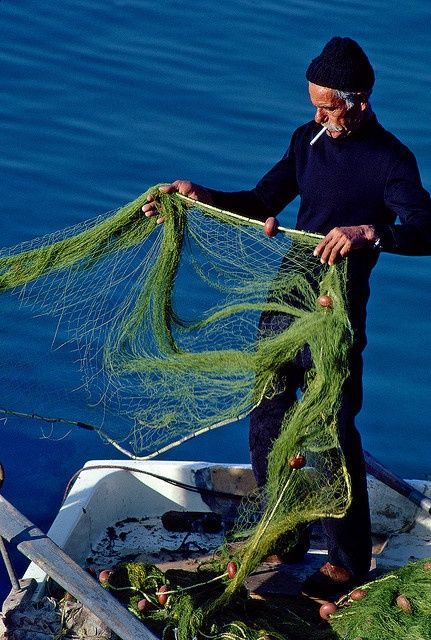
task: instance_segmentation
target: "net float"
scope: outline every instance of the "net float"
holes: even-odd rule
[[[304,455],[302,454],[296,454],[296,455],[289,459],[289,466],[293,469],[300,469],[304,467],[306,463],[306,459]]]
[[[431,570],[431,561],[428,561],[424,563],[423,568],[426,572],[427,571]]]
[[[168,599],[167,593],[165,593],[169,591],[169,587],[166,585],[162,585],[158,590],[158,592],[156,593],[158,601],[161,606],[165,605]]]
[[[151,604],[150,601],[145,598],[142,599],[137,602],[137,606],[138,610],[142,613],[145,613],[149,609],[151,608]]]
[[[98,578],[100,583],[103,584],[108,582],[110,577],[112,573],[112,570],[111,570],[106,569],[99,572]]]
[[[358,588],[353,590],[350,594],[350,598],[354,601],[358,601],[364,598],[367,594],[367,589]]]
[[[338,609],[336,604],[332,602],[326,602],[320,607],[319,612],[319,614],[322,619],[326,621],[330,620],[330,616],[337,612]]]
[[[270,237],[274,237],[277,234],[279,225],[277,219],[274,217],[270,217],[268,218],[267,218],[264,224],[264,231],[266,235]]]
[[[332,307],[333,300],[332,299],[329,295],[323,295],[319,296],[318,301],[317,301],[320,306],[324,308],[328,308]]]
[[[408,614],[412,614],[412,607],[410,602],[407,598],[407,597],[403,595],[399,595],[396,599],[396,603],[399,608],[403,611]]]
[[[227,573],[229,578],[232,579],[236,576],[238,568],[237,564],[233,561],[229,561],[227,565],[226,570]]]

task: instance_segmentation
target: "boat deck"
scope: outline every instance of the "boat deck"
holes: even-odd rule
[[[254,482],[249,465],[223,465],[199,462],[90,461],[74,481],[62,507],[48,534],[78,565],[98,571],[113,567],[124,561],[155,563],[162,571],[177,569],[196,570],[200,563],[208,559],[224,540],[225,524],[229,527],[234,520],[241,497],[253,492]],[[431,557],[431,516],[374,478],[368,477],[374,540],[372,577],[403,565],[409,561]],[[327,560],[318,525],[313,525],[312,548],[300,564],[263,563],[248,579],[245,586],[258,607],[259,600],[292,602],[295,598],[299,607],[306,607],[310,616],[318,616],[315,603],[302,603],[299,596],[303,580]],[[46,607],[49,582],[43,570],[31,563],[23,579],[39,586],[26,604],[32,608],[32,617],[40,619],[41,601]],[[431,496],[431,482],[412,480],[411,484],[419,491]],[[21,640],[35,640],[38,636],[30,634],[9,636]],[[30,620],[28,610],[21,615],[16,608],[17,619]],[[148,629],[143,637],[154,639],[154,635]],[[12,609],[10,600],[2,609]]]

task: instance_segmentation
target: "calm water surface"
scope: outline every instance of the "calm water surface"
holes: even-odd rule
[[[372,104],[382,124],[399,136],[416,153],[425,186],[431,189],[431,103],[427,97],[431,79],[431,4],[426,0],[403,4],[386,1],[251,0],[205,1],[64,0],[60,3],[4,0],[0,5],[1,69],[2,75],[0,181],[1,204],[0,245],[9,246],[82,221],[126,203],[155,183],[181,177],[224,189],[249,188],[283,154],[294,128],[312,117],[304,74],[307,65],[332,35],[353,36],[364,46],[377,72]],[[369,308],[369,345],[366,351],[365,402],[359,421],[367,449],[403,476],[423,477],[431,473],[429,384],[431,293],[431,258],[382,257],[373,277],[373,293]],[[7,471],[3,494],[42,528],[46,530],[60,502],[65,481],[89,458],[115,457],[117,453],[88,432],[51,432],[30,421],[9,418],[0,422],[0,459]],[[0,404],[16,409],[42,395],[55,393],[62,371],[42,363],[50,329],[47,323],[3,305],[1,326],[4,354]],[[246,423],[229,427],[171,452],[170,457],[248,462]],[[22,351],[31,349],[40,355],[33,367],[22,366]],[[295,203],[284,214],[283,224],[293,224]],[[8,584],[0,565],[0,600]]]

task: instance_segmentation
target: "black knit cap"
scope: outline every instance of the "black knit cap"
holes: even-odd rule
[[[314,84],[342,91],[365,92],[371,91],[375,80],[374,71],[365,53],[358,43],[347,37],[333,37],[324,47],[320,55],[313,59],[306,72],[306,78]]]

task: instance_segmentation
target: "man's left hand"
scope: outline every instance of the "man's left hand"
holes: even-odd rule
[[[358,226],[336,227],[327,234],[316,247],[314,251],[314,255],[320,258],[321,262],[332,265],[349,254],[353,250],[364,248],[371,248],[378,238],[375,230],[372,225],[360,225]]]

